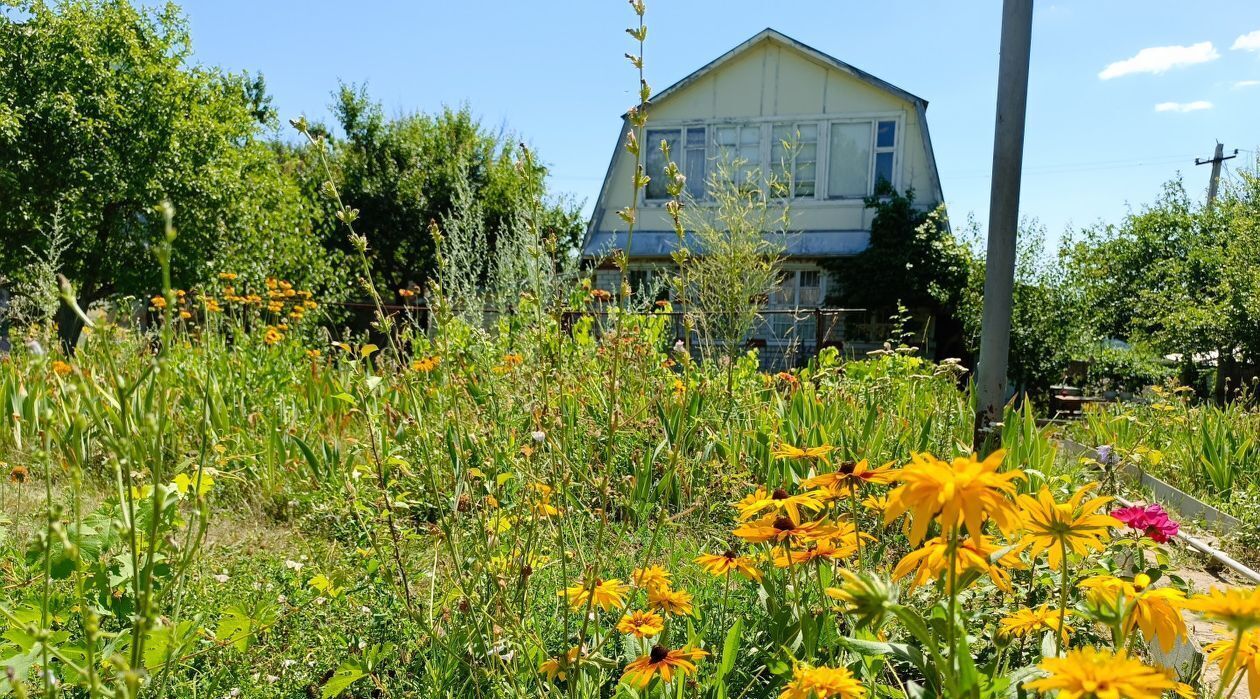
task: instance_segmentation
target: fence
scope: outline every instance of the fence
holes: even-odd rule
[[[768,371],[780,371],[804,365],[823,348],[834,347],[844,354],[860,356],[883,345],[884,336],[869,335],[873,325],[860,316],[859,323],[847,322],[860,314],[865,314],[866,309],[813,307],[794,309],[761,309],[752,332],[744,341],[744,347],[757,350],[761,368]],[[427,306],[418,303],[405,305],[386,304],[383,308],[387,314],[406,314],[431,333],[431,315]],[[687,332],[685,322],[687,311],[629,311],[636,314],[670,318],[673,341],[683,340]],[[607,310],[567,311],[562,320],[563,327],[570,330],[583,316],[595,319],[595,332],[600,332],[610,314]],[[371,303],[342,302],[329,304],[349,309],[358,319],[357,325],[365,327],[377,308]],[[496,329],[500,316],[516,314],[516,309],[482,309],[483,325],[487,330]],[[699,357],[705,342],[699,331],[692,328],[690,345],[693,356]]]

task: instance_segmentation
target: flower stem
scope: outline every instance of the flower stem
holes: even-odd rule
[[[1065,538],[1060,537],[1061,573],[1060,591],[1059,622],[1055,636],[1056,656],[1062,657],[1066,644],[1065,620],[1068,600],[1068,579],[1069,575],[1067,546]]]
[[[1236,633],[1229,657],[1223,671],[1213,696],[1216,699],[1221,699],[1225,686],[1229,682],[1234,671],[1237,658],[1243,637],[1243,633],[1240,629]]]

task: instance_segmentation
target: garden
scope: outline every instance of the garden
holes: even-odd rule
[[[669,209],[680,239],[664,289],[631,289],[630,259],[614,253],[620,291],[602,290],[572,252],[575,209],[549,196],[534,152],[487,140],[466,112],[388,122],[361,92],[338,90],[344,139],[301,117],[291,123],[300,142],[267,144],[251,135],[202,133],[222,166],[175,174],[206,181],[143,209],[142,229],[59,202],[38,239],[16,213],[0,231],[13,290],[11,351],[0,356],[0,691],[16,697],[671,697],[816,699],[1260,697],[1260,589],[1248,574],[1260,536],[1260,423],[1253,393],[1218,366],[1223,400],[1212,401],[1211,379],[1162,355],[1238,346],[1241,367],[1254,355],[1254,280],[1229,252],[1260,232],[1259,179],[1248,176],[1213,209],[1182,208],[1177,189],[1115,230],[1070,244],[1062,268],[1025,254],[1016,289],[1012,373],[1017,388],[1001,422],[977,433],[968,362],[923,356],[898,302],[883,347],[858,358],[831,346],[786,372],[762,371],[756,351],[741,345],[777,279],[781,259],[761,234],[766,200],[718,176],[708,185],[719,219],[707,228],[690,220],[684,180],[667,165]],[[941,277],[906,283],[916,307],[957,307],[960,335],[975,336],[977,253],[893,191],[867,205],[902,217],[885,232],[918,237],[899,254],[936,254]],[[166,38],[152,71],[191,81],[225,79],[167,64],[177,24],[118,3],[80,2],[56,12],[31,4],[34,30],[4,33],[7,43],[77,31],[152,31]],[[1124,384],[1124,398],[1060,421],[1042,407],[1037,390],[1060,376],[1075,353],[1094,353],[1097,383]],[[624,146],[637,156],[650,108],[644,72],[645,6],[635,0],[630,37],[641,96]],[[1241,522],[1222,531],[1164,501],[1132,474],[1148,473]],[[1178,239],[1200,252],[1193,285],[1149,253],[1171,219],[1190,232]],[[447,198],[419,204],[403,162],[437,163],[423,185]],[[1183,290],[1174,303],[1124,304],[1139,288]],[[104,170],[83,188],[133,187],[122,170]],[[0,205],[36,219],[40,206],[0,193]],[[460,140],[464,161],[444,169],[443,139]],[[302,235],[250,238],[275,219]],[[687,251],[683,229],[699,231],[709,255]],[[1134,344],[1101,351],[1101,339],[1122,331]],[[148,181],[127,197],[169,190]],[[410,258],[423,259],[423,284],[413,279]],[[41,124],[36,108],[14,130]],[[218,114],[249,116],[242,101]],[[633,233],[637,210],[619,211]],[[220,185],[233,196],[202,196]]]

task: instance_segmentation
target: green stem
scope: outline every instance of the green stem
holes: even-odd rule
[[[1068,584],[1069,574],[1066,538],[1060,537],[1061,571],[1059,617],[1059,623],[1055,636],[1056,656],[1062,656],[1066,643],[1065,621],[1068,601]]]

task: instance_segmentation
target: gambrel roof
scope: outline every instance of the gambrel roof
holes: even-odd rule
[[[893,94],[909,102],[927,107],[928,101],[864,71],[788,36],[772,28],[766,28],[712,61],[652,96],[649,103],[660,103],[746,51],[764,41],[772,41],[793,49],[829,67],[849,75],[876,88]]]
[[[943,202],[939,176],[928,131],[925,114],[927,100],[771,28],[766,28],[688,75],[650,97],[648,106],[663,104],[678,94],[747,53],[769,42],[792,51],[819,65],[844,75],[906,103],[914,114],[926,161],[927,199],[932,204]],[[606,247],[621,247],[625,242],[625,233],[599,229],[609,210],[610,183],[622,151],[629,113],[625,112],[621,117],[616,141],[582,245],[582,255],[590,255]],[[864,248],[869,238],[869,230],[846,230],[796,232],[787,254],[819,257],[852,255]],[[635,235],[634,250],[629,251],[631,255],[660,255],[676,238],[672,232],[641,229]]]

